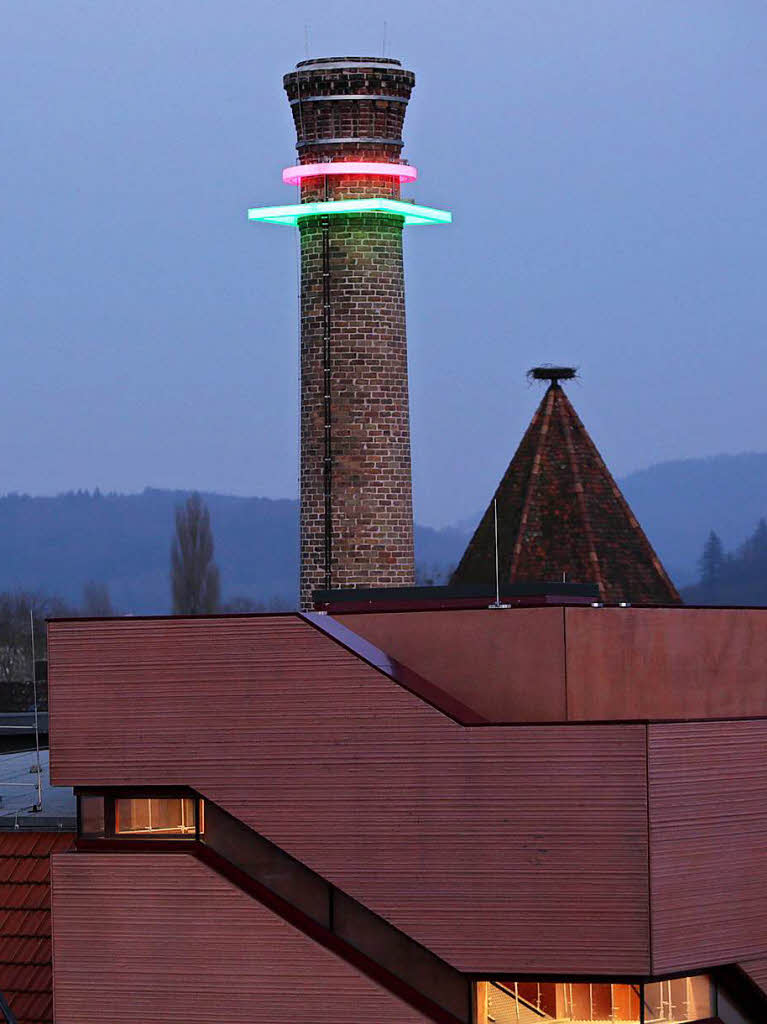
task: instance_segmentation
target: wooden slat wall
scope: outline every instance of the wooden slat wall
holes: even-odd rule
[[[425,1018],[332,953],[324,949],[192,857],[181,855],[59,855],[53,858],[53,910],[55,921],[54,987],[56,1024],[134,1024],[138,1021],[166,1024],[206,1021],[221,1024],[304,1021],[314,1024],[420,1024]]]
[[[687,970],[767,955],[767,721],[744,721],[653,725],[649,727],[649,769],[653,967],[656,973]]]
[[[645,728],[640,725],[489,727],[467,729],[446,718],[297,617],[53,623],[50,634],[53,780],[58,785],[189,784],[457,968],[468,971],[535,973],[644,973],[649,967],[647,869]]]

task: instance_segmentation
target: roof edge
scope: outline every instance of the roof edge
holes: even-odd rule
[[[306,612],[298,614],[300,618],[357,657],[423,702],[461,726],[492,724],[486,718],[445,691],[394,659],[368,641],[325,613]]]

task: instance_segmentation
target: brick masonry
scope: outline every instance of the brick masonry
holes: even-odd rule
[[[402,220],[397,216],[365,213],[306,220],[301,225],[301,605],[312,607],[311,591],[327,587],[411,585],[414,581],[413,531]],[[400,163],[402,125],[415,76],[394,61],[377,58],[335,58],[302,63],[283,79],[296,125],[300,163],[359,160]],[[349,175],[305,179],[301,186],[301,201],[378,197],[400,198],[398,179]],[[332,457],[329,482],[325,475],[325,401],[324,230],[328,240],[330,356],[330,432]],[[330,566],[326,554],[326,488],[330,485]]]

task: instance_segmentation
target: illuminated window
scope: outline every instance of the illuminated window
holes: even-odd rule
[[[667,1022],[689,1022],[707,1019],[715,1015],[712,987],[707,976],[694,976],[649,983],[644,986],[644,1024],[667,1024]]]
[[[477,985],[478,1020],[483,1024],[513,1024],[535,1020],[555,1024],[570,1022],[591,1022],[605,1024],[622,1021],[638,1024],[689,1024],[708,1020],[716,1014],[713,984],[706,975],[647,983],[532,982],[528,981],[482,982]]]
[[[189,797],[139,797],[135,798],[116,798],[115,803],[115,835],[174,837],[182,836],[194,837],[196,831],[195,818],[195,801]]]

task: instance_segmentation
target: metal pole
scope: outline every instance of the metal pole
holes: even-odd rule
[[[40,759],[38,704],[36,681],[36,657],[35,642],[34,619],[33,607],[31,605],[30,610],[31,642],[32,660],[32,673],[34,708],[36,755],[37,783],[37,804],[34,809],[40,813],[42,810],[42,779]]]
[[[322,246],[323,304],[323,380],[324,444],[323,475],[324,507],[324,559],[325,589],[332,589],[333,521],[332,486],[333,462],[332,431],[331,307],[330,268],[330,219],[326,216],[321,218]],[[330,199],[328,176],[324,176],[324,193],[326,202]]]
[[[0,1012],[2,1012],[6,1024],[17,1024],[17,1019],[4,997],[0,993]]]
[[[498,533],[497,510],[497,501],[494,497],[493,501],[494,517],[494,533],[495,555],[495,571],[496,593],[496,605],[500,604],[499,575]]]

